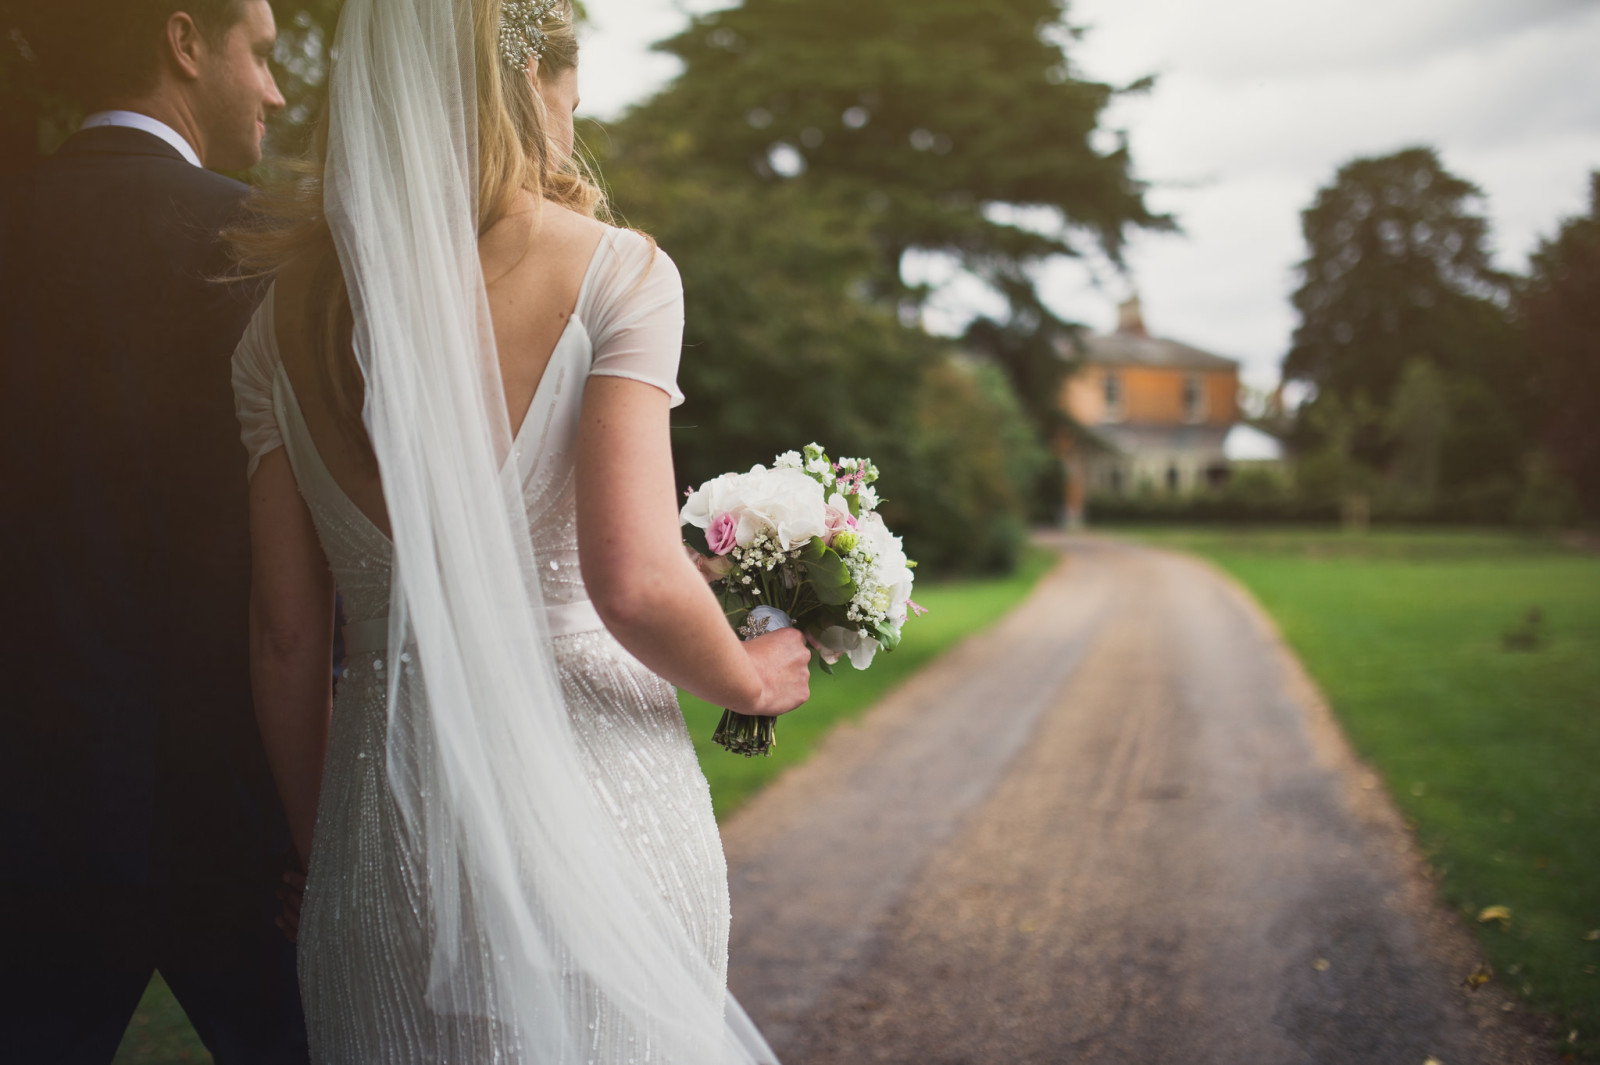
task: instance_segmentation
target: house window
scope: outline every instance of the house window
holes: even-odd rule
[[[1105,408],[1105,420],[1110,421],[1120,420],[1123,415],[1123,395],[1122,382],[1119,374],[1115,372],[1105,372],[1103,379],[1103,388]]]
[[[1206,416],[1204,382],[1199,375],[1187,375],[1183,380],[1182,402],[1184,420],[1188,422],[1199,422]]]

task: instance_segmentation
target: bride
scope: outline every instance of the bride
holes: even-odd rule
[[[345,0],[318,165],[262,207],[261,224],[235,237],[243,259],[276,278],[233,358],[236,400],[249,460],[253,549],[252,670],[260,726],[307,873],[298,921],[299,962],[313,1061],[357,1065],[465,1063],[745,1063],[773,1058],[727,991],[728,880],[710,800],[671,686],[750,714],[783,714],[807,698],[806,647],[792,629],[740,643],[680,544],[668,431],[682,331],[682,290],[673,262],[641,234],[604,225],[601,194],[572,161],[577,49],[569,0]],[[346,670],[331,706],[327,673],[334,586],[344,595]]]

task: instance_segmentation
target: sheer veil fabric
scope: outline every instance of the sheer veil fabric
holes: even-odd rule
[[[513,438],[507,419],[477,245],[474,26],[469,0],[346,0],[331,78],[325,205],[355,312],[355,353],[368,385],[365,418],[381,472],[394,546],[388,661],[388,776],[401,813],[405,865],[414,871],[411,902],[427,936],[426,1002],[431,1010],[458,1018],[470,1044],[456,1048],[464,1061],[584,1065],[586,1034],[572,989],[580,985],[637,1036],[638,1061],[713,1065],[772,1061],[771,1053],[684,933],[646,873],[630,860],[584,772],[557,676],[525,514],[514,478],[503,471]]]

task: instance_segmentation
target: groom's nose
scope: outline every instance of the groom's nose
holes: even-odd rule
[[[267,93],[262,103],[268,114],[280,111],[286,106],[286,101],[276,83],[275,77],[269,71],[267,75]]]

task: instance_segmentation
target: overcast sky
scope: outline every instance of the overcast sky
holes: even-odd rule
[[[1055,263],[1042,273],[1042,290],[1060,313],[1103,330],[1115,324],[1115,304],[1136,284],[1150,330],[1244,361],[1248,382],[1271,386],[1295,323],[1287,298],[1295,285],[1293,266],[1305,254],[1298,215],[1343,161],[1418,144],[1437,146],[1447,167],[1483,188],[1499,266],[1521,271],[1538,237],[1552,233],[1561,218],[1586,210],[1588,171],[1600,168],[1600,0],[1101,0],[1073,0],[1068,17],[1088,31],[1071,55],[1081,74],[1120,85],[1154,73],[1159,83],[1150,95],[1118,101],[1108,116],[1111,128],[1127,129],[1139,174],[1152,183],[1151,205],[1176,216],[1184,234],[1140,236],[1129,253],[1129,276],[1074,262]],[[656,90],[676,73],[676,60],[649,52],[648,44],[683,27],[686,11],[728,6],[715,0],[586,0],[592,19],[581,72],[584,112],[605,119]],[[929,328],[953,331],[986,297],[978,286],[957,278],[948,283],[928,315]],[[942,281],[952,275],[937,262],[914,264],[918,276]]]

